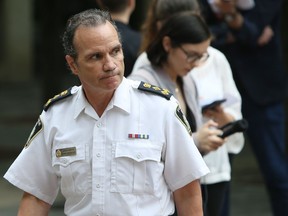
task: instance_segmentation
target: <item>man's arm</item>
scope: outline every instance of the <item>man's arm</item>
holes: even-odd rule
[[[174,200],[176,205],[177,211],[178,216],[203,216],[202,200],[202,196],[201,191],[199,180],[194,180],[194,181],[175,191],[173,195],[174,195]]]
[[[47,203],[28,193],[24,192],[23,196],[21,200],[19,209],[18,214],[18,216],[48,216],[48,215],[51,205]]]

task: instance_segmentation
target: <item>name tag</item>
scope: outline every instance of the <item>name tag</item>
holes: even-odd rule
[[[59,158],[59,157],[72,156],[76,155],[76,147],[68,147],[70,148],[56,149],[56,157]]]

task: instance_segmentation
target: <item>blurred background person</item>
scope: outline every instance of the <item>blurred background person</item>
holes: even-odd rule
[[[141,39],[141,33],[131,28],[129,24],[130,18],[132,13],[135,9],[136,0],[95,0],[101,9],[108,10],[116,24],[117,27],[121,35],[123,50],[124,54],[125,70],[124,76],[127,77],[131,72],[134,64],[138,56],[140,47]]]
[[[281,0],[255,0],[255,6],[248,10],[242,10],[237,7],[234,0],[229,1],[215,0],[215,4],[219,10],[216,14],[210,6],[208,0],[201,0],[204,15],[213,35],[212,45],[222,51],[226,56],[232,68],[234,78],[242,98],[243,103],[242,108],[243,115],[249,122],[249,128],[247,132],[250,144],[257,160],[265,182],[270,199],[273,215],[278,216],[288,215],[288,169],[285,136],[285,117],[284,104],[286,85],[286,77],[284,72],[283,63],[281,33],[280,25],[282,2]]]

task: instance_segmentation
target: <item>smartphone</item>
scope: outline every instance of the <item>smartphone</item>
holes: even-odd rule
[[[220,100],[216,100],[209,104],[203,106],[202,108],[202,112],[204,112],[209,109],[213,109],[217,106],[220,105],[226,101],[226,99],[222,99]]]
[[[219,137],[224,138],[233,134],[237,132],[245,132],[248,128],[248,121],[245,119],[241,119],[229,123],[225,125],[220,128],[219,129],[223,131],[223,134],[221,135],[219,135]]]

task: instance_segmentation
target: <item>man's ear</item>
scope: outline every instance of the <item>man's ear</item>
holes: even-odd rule
[[[69,55],[66,55],[65,58],[68,65],[69,65],[70,69],[74,75],[78,75],[77,65],[76,64],[74,58]]]
[[[164,36],[164,38],[162,40],[162,45],[165,51],[168,52],[169,52],[169,51],[171,48],[171,41],[170,37],[166,36]]]

